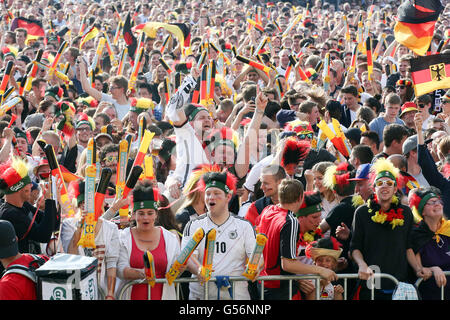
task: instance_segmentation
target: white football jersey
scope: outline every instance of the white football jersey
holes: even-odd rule
[[[214,228],[216,231],[216,237],[213,260],[213,270],[212,277],[217,276],[241,276],[245,269],[247,260],[251,255],[255,245],[256,235],[252,225],[248,221],[230,214],[226,222],[219,226],[215,224],[207,213],[200,216],[196,219],[189,221],[184,230],[182,241],[182,249],[198,228],[203,228],[205,236],[200,243],[194,253],[197,257],[198,261],[202,264],[205,248],[206,235],[210,229]],[[246,281],[235,282],[235,295],[234,299],[245,300],[250,299]],[[189,284],[190,292],[190,299],[195,300],[204,298],[204,287],[197,282],[193,282]],[[218,299],[217,285],[211,281],[209,284],[209,299],[213,300]],[[220,293],[220,299],[225,300],[232,299],[227,288],[222,287]]]

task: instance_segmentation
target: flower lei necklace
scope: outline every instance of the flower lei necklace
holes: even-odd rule
[[[368,200],[367,203],[369,209],[369,213],[375,212],[375,214],[371,217],[372,221],[378,223],[383,224],[387,222],[392,225],[392,229],[398,226],[403,226],[404,222],[403,209],[398,207],[399,201],[398,197],[394,195],[391,202],[394,208],[391,207],[390,211],[385,212],[381,209],[378,203],[376,195],[374,195],[373,198]]]
[[[304,233],[300,233],[300,237],[298,245],[306,247],[309,243],[314,241],[320,238],[322,238],[322,232],[320,228],[317,228],[317,229],[313,231],[309,231]]]

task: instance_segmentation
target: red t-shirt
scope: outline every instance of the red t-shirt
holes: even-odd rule
[[[6,275],[0,279],[0,300],[36,300],[36,285],[33,281],[26,277],[22,275],[15,273],[11,273]],[[22,256],[11,263],[8,267],[15,264],[23,265],[28,267],[29,263],[35,259],[33,257],[26,254],[23,254]]]
[[[265,264],[264,268],[261,272],[261,276],[272,275],[287,275],[291,274],[281,269],[281,257],[292,259],[296,259],[296,253],[299,227],[297,218],[293,214],[292,212],[284,209],[276,205],[270,205],[264,209],[260,216],[260,220],[258,226],[258,232],[263,233],[269,238],[263,250],[263,255]],[[280,288],[280,281],[273,280],[275,281],[265,281],[263,285],[267,288]]]

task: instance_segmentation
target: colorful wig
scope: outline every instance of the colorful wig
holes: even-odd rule
[[[310,142],[306,140],[300,140],[300,141],[293,137],[287,139],[283,152],[281,160],[281,166],[285,167],[286,165],[291,164],[297,164],[302,161],[306,158],[310,150],[311,146]]]
[[[13,157],[10,161],[0,166],[0,170],[1,174],[0,179],[0,189],[6,194],[11,194],[17,192],[22,189],[27,185],[31,183],[31,179],[28,174],[30,167],[28,163],[23,160],[19,158]]]

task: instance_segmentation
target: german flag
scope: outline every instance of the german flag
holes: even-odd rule
[[[156,32],[159,28],[163,28],[168,32],[172,33],[182,45],[183,49],[182,54],[184,55],[188,55],[190,51],[190,45],[191,37],[190,28],[187,24],[183,23],[168,23],[152,22],[154,21],[145,23],[143,26],[140,25],[135,28],[138,29],[142,29],[142,31],[146,33],[148,37],[155,38],[156,36]]]
[[[41,21],[39,20],[35,20],[29,19],[22,17],[16,17],[12,22],[11,27],[11,31],[13,31],[18,28],[23,28],[27,30],[27,40],[25,41],[36,39],[40,37],[45,37],[45,32]]]
[[[426,55],[431,43],[434,32],[436,22],[443,9],[443,7],[440,0],[406,0],[399,6],[397,14],[397,21],[394,30],[395,40],[410,49],[418,55],[422,56]]]
[[[445,54],[438,54],[419,57],[410,59],[411,70],[411,74],[414,85],[415,95],[420,96],[439,89],[446,89],[450,88],[450,53]]]
[[[137,46],[138,42],[132,31],[132,25],[131,16],[130,12],[128,12],[123,28],[123,37],[127,47],[128,51],[128,55],[133,61],[134,59],[136,50],[138,50]]]
[[[82,36],[80,43],[80,50],[83,48],[84,44],[90,40],[95,38],[98,34],[99,33],[99,29],[94,25]]]

